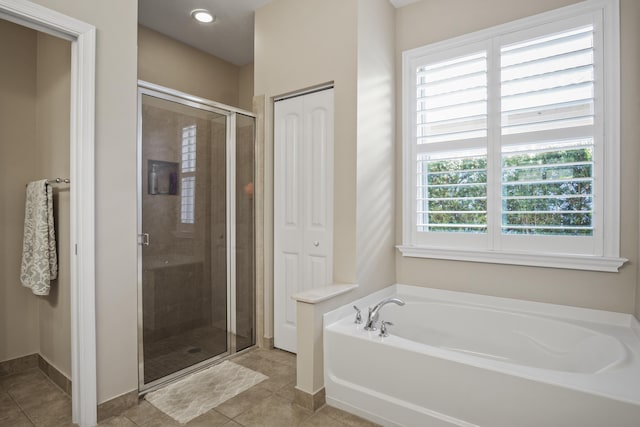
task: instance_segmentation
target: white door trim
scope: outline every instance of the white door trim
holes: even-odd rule
[[[94,173],[95,103],[95,79],[96,31],[94,26],[26,0],[0,0],[0,18],[71,41],[71,45],[70,150],[70,185],[71,265],[71,332],[72,404],[73,422],[82,427],[97,425],[96,333],[95,322],[95,207]]]

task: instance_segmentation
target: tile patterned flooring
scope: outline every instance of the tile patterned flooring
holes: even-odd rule
[[[295,355],[283,351],[258,349],[231,359],[234,362],[267,375],[269,379],[224,402],[215,408],[183,425],[191,427],[283,427],[372,427],[377,425],[353,415],[326,405],[314,413],[293,403],[295,379]],[[22,427],[41,426],[62,427],[71,426],[71,400],[39,370],[35,368],[21,373],[0,377],[0,427]],[[99,426],[120,427],[176,427],[181,425],[144,400],[139,405],[126,411],[120,415],[101,422]]]

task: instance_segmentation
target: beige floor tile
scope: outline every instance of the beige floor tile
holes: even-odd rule
[[[37,426],[53,426],[57,427],[71,425],[71,400],[62,390],[55,385],[40,371],[36,369],[8,376],[2,379],[3,385],[11,398],[33,424]]]
[[[29,427],[33,425],[24,413],[13,400],[6,391],[0,391],[0,427],[4,427],[25,426]]]
[[[304,427],[349,427],[348,425],[336,419],[331,417],[325,413],[317,412],[299,426]]]
[[[169,427],[182,425],[146,401],[141,401],[138,405],[124,412],[122,415],[128,418],[136,424],[136,425],[144,427],[166,426]]]
[[[269,377],[267,380],[263,381],[263,387],[267,388],[273,392],[276,392],[285,387],[292,386],[296,385],[296,377],[295,373],[287,373],[289,374],[276,375]]]
[[[288,365],[294,367],[296,366],[296,355],[282,350],[277,349],[269,350],[258,349],[255,352],[258,356],[272,361]]]
[[[215,408],[213,409],[230,418],[234,418],[246,411],[262,402],[266,398],[270,397],[272,393],[268,389],[261,387],[261,383],[251,388],[224,402]]]
[[[253,370],[260,372],[269,377],[269,378],[261,383],[262,386],[274,391],[296,382],[296,373],[295,366],[277,362],[260,356],[255,353],[250,353],[234,360],[234,362]]]
[[[20,411],[19,407],[17,405],[6,391],[0,391],[0,419],[5,414],[15,410]]]
[[[0,427],[32,427],[34,426],[26,416],[23,412],[18,410],[19,411],[13,411],[0,414]]]
[[[247,427],[284,427],[282,426],[293,427],[298,426],[312,415],[312,411],[303,408],[294,404],[287,402],[283,399],[276,396],[272,395],[239,416],[233,419],[240,424]]]
[[[123,416],[115,416],[103,421],[98,424],[98,426],[105,427],[136,427],[135,423],[129,419]]]
[[[15,374],[12,374],[4,377],[0,377],[0,385],[4,390],[9,391],[15,387],[19,387],[22,385],[28,384],[30,385],[50,383],[46,376],[37,368],[33,368],[33,369]]]
[[[274,363],[261,357],[257,354],[257,350],[245,354],[235,358],[231,359],[232,362],[236,363],[251,369],[258,370],[262,372],[260,369],[268,369]]]
[[[185,424],[185,426],[192,427],[219,427],[226,426],[231,420],[227,417],[223,415],[215,410],[211,410],[195,418],[189,422]]]
[[[353,427],[378,427],[378,424],[373,423],[357,416],[333,407],[326,405],[316,413],[322,413],[347,425]]]
[[[33,412],[42,412],[42,408],[55,404],[59,406],[66,404],[70,407],[71,401],[69,397],[56,386],[49,382],[45,384],[30,384],[28,383],[12,387],[8,392],[23,411],[29,415]]]
[[[61,398],[59,397],[48,401],[40,406],[32,407],[28,410],[24,408],[23,409],[26,414],[37,427],[54,427],[71,426],[72,413],[71,402],[69,398]]]
[[[291,383],[279,388],[272,392],[276,395],[284,399],[288,402],[293,402],[295,398],[295,381]],[[269,384],[265,385],[268,389],[269,385]]]

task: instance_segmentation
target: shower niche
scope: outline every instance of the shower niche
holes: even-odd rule
[[[178,163],[154,160],[149,159],[147,168],[148,174],[147,178],[148,188],[147,190],[149,195],[177,195],[178,181]]]
[[[207,365],[216,363],[255,344],[254,215],[253,198],[255,118],[251,113],[139,81],[138,177],[138,216],[139,244],[138,256],[139,390],[144,392]]]

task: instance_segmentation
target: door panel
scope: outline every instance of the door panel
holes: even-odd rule
[[[332,283],[333,219],[333,90],[331,89],[276,102],[275,107],[274,127],[275,131],[274,145],[274,340],[275,346],[292,352],[296,352],[296,337],[295,302],[290,296],[300,292]]]
[[[182,94],[170,90],[146,87],[144,83],[138,88],[139,100],[139,172],[138,231],[140,235],[138,257],[139,343],[139,390],[144,391],[216,362],[255,344],[255,222],[254,209],[255,117],[226,109],[223,105],[204,100],[185,99]]]
[[[140,147],[140,232],[148,237],[147,244],[140,245],[141,343],[140,389],[144,389],[191,366],[227,353],[229,349],[227,329],[227,292],[226,173],[227,118],[225,114],[198,109],[147,94],[141,94]]]

